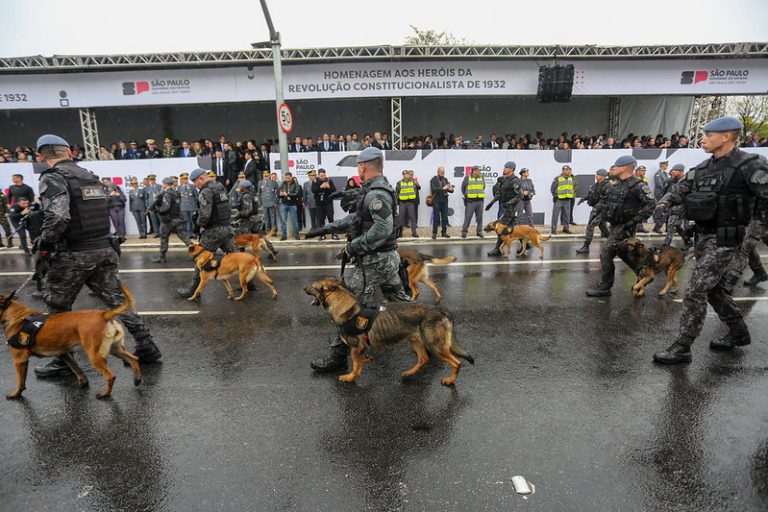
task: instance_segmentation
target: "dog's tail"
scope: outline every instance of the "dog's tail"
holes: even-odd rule
[[[430,255],[422,253],[418,253],[420,257],[424,260],[429,261],[433,264],[438,265],[443,265],[452,263],[456,260],[456,256],[448,256],[440,258]]]
[[[275,261],[277,257],[278,252],[270,241],[265,238],[261,238],[260,247],[269,255],[271,260]],[[257,248],[251,247],[254,253],[257,251]]]
[[[474,365],[475,362],[473,357],[461,347],[458,344],[455,338],[454,339],[451,346],[451,351],[454,355],[463,359]]]
[[[135,305],[135,300],[133,296],[129,290],[125,285],[121,283],[120,286],[125,297],[124,303],[117,307],[103,312],[103,318],[108,321],[112,320],[113,318],[133,309]]]
[[[539,240],[544,241],[549,241],[551,238],[551,234],[549,235],[541,235],[539,236]]]

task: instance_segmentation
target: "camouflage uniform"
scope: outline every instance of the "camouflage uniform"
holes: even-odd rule
[[[502,224],[509,226],[514,226],[517,213],[517,205],[523,198],[521,182],[519,178],[512,173],[504,178],[494,186],[495,199],[499,201],[500,207],[503,208],[502,213],[498,221]],[[488,253],[488,256],[500,256],[502,241],[498,236],[495,247],[492,251]]]
[[[692,245],[692,241],[686,232],[686,222],[684,218],[685,210],[684,205],[680,204],[668,209],[667,226],[667,231],[665,236],[664,245],[666,246],[670,246],[674,235],[677,234],[683,239],[686,249]],[[675,180],[674,178],[670,178],[668,182],[668,188],[673,187],[683,179],[681,176],[680,180]],[[664,208],[658,208],[657,212],[664,210]]]
[[[76,176],[92,177],[96,187],[103,192],[103,188],[97,179],[88,171],[78,166],[73,161],[61,161],[52,169],[43,172],[40,179],[40,194],[43,211],[43,223],[41,235],[41,244],[57,248],[50,260],[45,282],[44,300],[51,313],[69,311],[84,284],[111,309],[124,303],[125,299],[118,277],[118,255],[109,240],[109,215],[105,198],[103,202],[103,221],[106,231],[83,242],[78,246],[68,241],[72,233],[82,228],[72,222],[72,209],[77,207],[71,199],[68,181],[57,169],[63,169]],[[119,317],[136,341],[136,351],[140,358],[143,351],[156,350],[149,331],[140,316],[134,312],[126,312]],[[155,359],[160,358],[158,350]]]
[[[250,189],[241,194],[238,209],[235,220],[239,221],[238,232],[242,234],[248,234],[259,231],[260,223],[258,215],[258,205]]]
[[[603,212],[604,206],[603,201],[610,183],[607,178],[600,182],[595,182],[591,187],[586,198],[581,199],[579,203],[585,200],[592,207],[586,229],[584,242],[585,246],[589,245],[593,239],[595,227],[599,227],[602,236],[606,239],[609,235],[609,230]]]
[[[0,189],[0,227],[2,227],[6,235],[7,239],[8,247],[12,247],[12,239],[11,235],[12,231],[9,224],[7,215],[8,209],[8,200],[6,195]],[[3,247],[2,238],[0,238],[0,247]]]
[[[709,222],[697,222],[698,231],[695,249],[696,261],[684,298],[677,344],[689,347],[700,333],[706,316],[707,302],[711,304],[721,321],[729,325],[742,324],[742,314],[729,294],[732,289],[728,284],[727,272],[744,267],[733,261],[741,252],[742,242],[739,235],[744,236],[748,219],[727,219],[723,221],[721,216],[726,215],[715,203],[716,218]],[[749,202],[754,196],[768,200],[768,162],[763,158],[748,159],[749,155],[736,147],[731,153],[719,158],[712,157],[687,173],[685,178],[672,187],[660,202],[666,204],[677,205],[684,204],[688,196],[697,190],[696,183],[703,178],[727,180],[727,187],[717,191],[718,196],[727,196],[730,204],[739,201]],[[728,178],[722,177],[724,171],[729,168],[734,169]],[[744,214],[748,216],[752,213],[745,207]]]
[[[753,285],[765,280],[768,276],[760,258],[757,248],[758,244],[763,243],[767,232],[766,221],[763,220],[768,212],[766,209],[768,203],[758,199],[758,205],[756,209],[756,215],[758,218],[753,219],[748,226],[745,238],[740,250],[732,260],[727,270],[725,285],[727,291],[731,294],[738,284],[747,265],[749,266],[753,273],[752,282],[746,282],[745,285]]]
[[[185,222],[181,219],[180,202],[180,196],[177,190],[171,188],[164,191],[160,196],[160,204],[155,206],[161,222],[160,227],[160,251],[162,256],[168,251],[169,239],[171,233],[176,233],[185,245],[189,246],[191,241],[187,232]]]
[[[214,180],[210,180],[200,190],[198,197],[197,224],[203,229],[199,242],[206,250],[214,252],[220,248],[226,253],[237,252],[234,242],[234,231],[230,225],[229,217],[230,213],[229,198],[224,185]],[[215,208],[219,202],[227,204],[221,207],[223,212],[225,208],[227,213],[226,219],[217,217]],[[199,269],[195,274],[199,274]]]

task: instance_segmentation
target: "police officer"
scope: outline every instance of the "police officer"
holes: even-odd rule
[[[4,192],[0,189],[0,227],[2,227],[6,235],[7,239],[7,248],[13,248],[13,243],[11,234],[12,232],[9,224],[7,215],[9,207],[8,204],[8,199]],[[4,245],[0,236],[0,247],[3,247]]]
[[[762,282],[768,281],[768,275],[761,261],[757,248],[760,243],[765,243],[768,230],[768,201],[757,199],[754,216],[748,227],[744,242],[738,255],[729,267],[728,273],[731,293],[736,286],[742,275],[747,264],[753,272],[752,278],[744,281],[745,286],[755,286]]]
[[[693,244],[693,243],[686,230],[684,215],[685,215],[685,207],[682,203],[672,207],[667,210],[663,208],[657,208],[655,212],[664,211],[668,211],[667,230],[664,242],[664,246],[670,246],[674,235],[677,234],[683,239],[685,245],[682,250],[687,251]],[[667,188],[675,185],[681,181],[685,175],[685,168],[683,164],[675,164],[670,171],[670,177]]]
[[[179,192],[173,187],[173,178],[167,177],[162,180],[163,191],[158,197],[153,209],[158,213],[160,220],[160,253],[159,257],[153,258],[152,262],[157,263],[167,263],[166,254],[168,250],[169,238],[172,233],[176,233],[185,245],[189,246],[191,241],[187,232],[185,224],[181,217],[181,201]]]
[[[198,191],[196,187],[189,182],[189,173],[180,173],[180,182],[177,188],[180,196],[180,202],[181,218],[185,223],[186,231],[191,238],[197,238],[198,229],[194,221],[194,213],[197,208],[197,201]]]
[[[498,187],[494,186],[495,199],[498,200],[503,209],[503,213],[499,219],[499,223],[512,227],[515,225],[515,221],[517,206],[518,202],[522,199],[522,191],[520,181],[518,177],[514,175],[516,167],[516,162],[509,161],[504,164],[502,181],[497,183]],[[495,248],[486,255],[493,257],[502,255],[500,248],[502,243],[501,237],[497,237]],[[487,211],[493,206],[493,201],[484,208]]]
[[[476,233],[478,237],[483,237],[483,208],[485,193],[485,179],[481,174],[481,168],[478,164],[472,167],[470,175],[465,177],[461,185],[461,190],[464,197],[465,211],[464,216],[464,220],[461,233],[461,238],[466,238],[471,221],[474,215],[476,223]]]
[[[417,216],[420,185],[414,175],[414,171],[406,169],[402,171],[403,178],[396,183],[396,192],[399,202],[399,216],[400,226],[404,229],[410,226],[412,236],[418,238],[417,227]]]
[[[253,193],[253,186],[251,182],[247,180],[243,180],[239,182],[239,190],[240,198],[237,213],[235,216],[235,220],[239,221],[239,233],[244,234],[248,234],[258,232],[260,223],[258,216],[258,205]]]
[[[157,196],[163,191],[162,186],[156,182],[156,174],[151,174],[147,176],[147,185],[145,188],[147,205],[152,205],[156,203]],[[150,209],[147,214],[149,218],[151,229],[157,239],[160,236],[159,231],[160,220],[157,211],[154,209]]]
[[[110,222],[106,195],[98,178],[72,161],[72,153],[67,142],[57,135],[43,135],[37,141],[37,151],[50,167],[41,174],[39,188],[43,211],[43,225],[37,248],[41,259],[48,259],[49,270],[46,274],[44,300],[51,313],[69,311],[84,284],[110,308],[114,308],[125,302],[118,277],[118,260],[117,245],[110,235]],[[143,364],[159,360],[161,355],[141,317],[134,312],[121,314],[120,319],[135,339],[136,345],[135,354]],[[36,367],[34,371],[39,378],[72,372],[63,360],[56,358],[46,365]]]
[[[147,239],[147,223],[146,210],[147,204],[145,188],[139,186],[137,178],[133,177],[130,181],[130,187],[128,191],[129,201],[129,208],[136,222],[139,231],[140,239]]]
[[[654,186],[653,191],[655,200],[658,201],[665,195],[669,188],[671,178],[667,171],[669,162],[667,161],[659,162],[659,168],[654,175]],[[661,235],[661,228],[667,221],[668,212],[658,209],[654,213],[654,225],[653,232]]]
[[[229,196],[224,185],[217,181],[215,175],[213,177],[204,170],[199,168],[192,171],[189,177],[191,182],[199,189],[197,217],[197,224],[203,229],[199,241],[205,250],[215,253],[220,247],[226,254],[238,251],[234,243],[234,231],[230,225],[231,215]],[[196,266],[194,276],[187,286],[176,290],[179,295],[186,298],[191,297],[200,282],[199,270]]]
[[[638,165],[635,170],[635,176],[641,179],[644,183],[649,184],[649,180],[646,175],[648,169],[643,165]],[[649,232],[645,229],[643,222],[640,222],[637,227],[636,232],[641,233],[645,233]]]
[[[585,201],[592,207],[586,229],[584,243],[576,252],[580,254],[589,252],[589,248],[594,235],[595,228],[599,227],[602,236],[606,239],[609,235],[609,230],[603,214],[604,203],[603,203],[607,190],[610,183],[607,178],[609,172],[604,169],[598,169],[596,172],[596,181],[590,188],[586,197],[580,198],[578,205]]]
[[[768,200],[768,162],[764,157],[739,150],[738,138],[743,126],[738,119],[731,117],[717,118],[705,126],[700,146],[713,156],[694,168],[661,199],[660,205],[684,204],[687,218],[697,223],[695,254],[697,259],[684,296],[679,332],[675,342],[665,350],[654,354],[654,361],[667,364],[689,363],[691,359],[690,346],[700,333],[706,316],[707,302],[711,305],[722,322],[727,325],[729,332],[724,338],[710,342],[710,348],[716,350],[731,350],[735,347],[747,345],[752,341],[740,310],[736,306],[730,294],[727,273],[734,257],[738,257],[749,224],[752,218],[755,198]]]
[[[344,249],[344,255],[354,261],[356,267],[346,284],[358,297],[362,304],[369,307],[374,305],[375,291],[378,286],[388,301],[410,301],[405,293],[399,274],[400,258],[396,250],[397,228],[395,216],[396,198],[394,191],[383,174],[383,153],[379,148],[369,147],[359,153],[357,157],[358,172],[362,182],[362,193],[358,195],[355,212],[339,220],[307,232],[306,239],[329,233],[348,233],[349,242]],[[312,362],[311,367],[318,372],[334,371],[345,367],[349,349],[337,335],[331,346],[331,354]]]
[[[551,192],[553,200],[553,210],[551,224],[551,234],[556,234],[559,219],[563,226],[563,233],[570,233],[571,209],[571,200],[575,198],[575,186],[570,165],[563,165],[561,175],[555,177],[551,186]]]
[[[610,223],[610,230],[608,238],[601,251],[601,260],[602,274],[600,282],[594,287],[586,290],[586,295],[593,297],[610,296],[615,274],[614,257],[619,254],[619,246],[626,239],[634,236],[637,226],[642,219],[646,219],[654,210],[655,204],[650,187],[639,178],[632,174],[637,162],[632,155],[625,155],[618,158],[609,172],[609,176],[616,179],[616,183],[608,187],[605,199],[604,213],[606,221]]]

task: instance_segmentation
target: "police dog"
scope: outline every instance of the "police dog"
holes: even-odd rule
[[[677,274],[684,264],[685,256],[681,250],[670,246],[664,246],[660,248],[648,248],[637,238],[633,237],[625,240],[618,244],[620,258],[636,272],[637,282],[632,288],[632,295],[636,297],[644,296],[645,288],[660,272],[666,272],[666,284],[657,295],[662,296],[668,293],[676,294],[679,289],[679,282]]]
[[[74,373],[81,387],[88,386],[88,380],[70,353],[77,345],[81,346],[94,367],[106,380],[106,388],[96,396],[103,398],[110,396],[116,377],[107,364],[106,355],[111,354],[123,360],[133,371],[134,385],[138,386],[142,379],[137,357],[126,350],[124,343],[125,333],[124,328],[116,317],[132,309],[135,303],[133,297],[128,288],[121,284],[125,299],[124,304],[109,310],[86,310],[66,312],[49,315],[43,325],[36,334],[33,344],[26,348],[15,348],[9,344],[8,348],[12,354],[16,373],[16,389],[5,397],[9,399],[20,398],[25,386],[30,355],[45,357],[58,356],[62,358]],[[15,292],[0,297],[0,319],[7,339],[20,334],[19,341],[24,344],[31,342],[20,332],[26,318],[43,314],[14,300]]]
[[[453,321],[444,309],[422,303],[404,302],[388,303],[368,325],[369,320],[362,316],[363,308],[351,290],[346,287],[341,280],[334,278],[323,278],[304,288],[305,293],[314,297],[312,305],[322,305],[329,313],[334,322],[340,328],[342,341],[350,347],[353,365],[351,373],[339,376],[341,382],[353,382],[358,378],[363,363],[371,363],[373,358],[363,355],[369,346],[390,345],[402,340],[408,340],[417,356],[416,365],[402,374],[405,379],[414,375],[428,362],[428,352],[434,355],[449,365],[452,369],[451,375],[442,379],[442,385],[454,385],[462,364],[458,356],[474,365],[474,358],[462,349],[455,340]],[[355,334],[348,334],[350,322],[355,329]],[[367,328],[367,332],[360,332]]]
[[[521,240],[522,245],[520,249],[516,254],[518,256],[524,255],[527,251],[529,242],[540,249],[540,259],[544,259],[544,248],[540,241],[547,241],[551,239],[551,235],[542,236],[538,230],[530,226],[524,225],[517,225],[512,228],[496,220],[487,224],[484,229],[485,232],[495,232],[502,240],[502,248],[506,247],[506,256],[508,257],[511,253],[511,243],[515,240]]]
[[[407,251],[398,251],[401,259],[402,264],[406,267],[408,276],[408,284],[411,291],[411,299],[414,300],[419,296],[418,283],[421,282],[431,288],[435,295],[435,304],[440,303],[442,296],[436,283],[429,279],[428,272],[428,267],[425,262],[428,261],[435,265],[443,265],[452,263],[456,260],[456,256],[450,256],[439,258],[423,253]]]
[[[257,254],[260,248],[266,252],[272,261],[276,261],[278,252],[270,242],[259,234],[239,234],[234,237],[234,241],[238,248],[243,249],[250,249],[252,253]]]
[[[247,293],[249,283],[255,276],[271,289],[273,299],[277,299],[277,291],[273,282],[266,272],[260,261],[258,254],[242,253],[238,252],[226,254],[219,260],[213,259],[214,253],[205,250],[203,246],[198,244],[193,244],[188,247],[189,255],[195,260],[195,264],[200,271],[200,282],[193,295],[187,299],[192,302],[199,296],[203,288],[208,284],[209,280],[214,279],[223,281],[228,293],[228,299],[233,299],[239,301],[243,299]],[[234,297],[234,292],[228,279],[239,273],[239,279],[242,291],[238,297]]]

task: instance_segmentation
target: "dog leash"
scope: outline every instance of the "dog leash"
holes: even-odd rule
[[[29,283],[29,282],[33,280],[37,273],[37,268],[35,268],[26,280],[18,287],[14,290],[14,294],[19,294]]]

